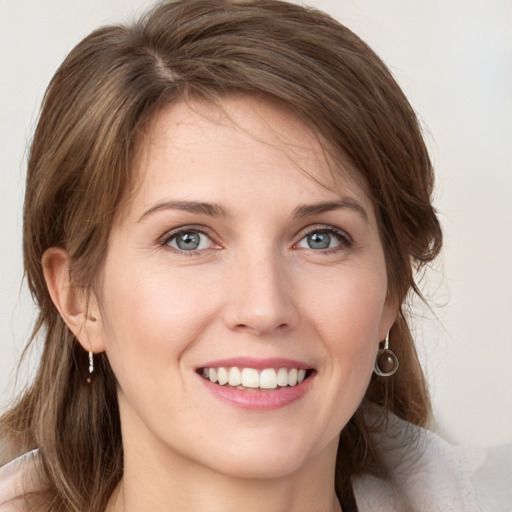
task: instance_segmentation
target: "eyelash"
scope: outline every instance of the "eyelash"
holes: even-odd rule
[[[312,252],[323,254],[332,254],[351,247],[355,244],[352,239],[346,232],[328,225],[318,225],[305,228],[299,234],[299,240],[292,247],[301,251],[302,248],[297,247],[299,243],[305,239],[306,237],[315,233],[325,233],[331,236],[334,235],[340,243],[336,247],[316,250],[309,248]],[[167,248],[177,254],[185,256],[193,256],[212,249],[185,250],[169,246],[172,240],[176,239],[179,235],[193,232],[208,237],[216,249],[221,247],[213,241],[211,235],[202,227],[193,225],[178,228],[178,229],[165,233],[159,240],[158,245],[161,247]]]
[[[203,228],[199,226],[192,226],[185,226],[166,233],[161,237],[158,244],[160,247],[167,248],[175,253],[179,255],[188,256],[192,256],[197,255],[204,251],[209,249],[191,250],[184,250],[177,248],[172,247],[169,245],[173,239],[176,239],[179,235],[183,235],[189,233],[197,233],[204,236],[208,237],[211,241],[212,245],[219,247],[212,239],[211,235]]]
[[[334,235],[340,243],[336,247],[319,250],[309,249],[316,253],[326,255],[336,253],[344,249],[351,248],[354,244],[353,240],[346,232],[329,225],[317,225],[313,226],[310,226],[302,230],[299,235],[299,241],[294,244],[295,247],[308,236],[315,233],[325,233],[329,235]]]

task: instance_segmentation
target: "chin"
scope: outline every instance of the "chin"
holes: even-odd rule
[[[303,467],[306,461],[302,455],[300,456],[296,453],[289,453],[288,450],[281,450],[274,453],[256,454],[251,457],[240,456],[231,458],[215,468],[217,472],[233,477],[245,479],[276,479],[285,477],[298,471]]]
[[[334,439],[327,447],[319,447],[296,436],[290,436],[288,432],[286,435],[277,435],[270,439],[266,436],[261,435],[251,441],[246,440],[242,443],[234,442],[229,445],[230,449],[223,450],[222,454],[215,456],[215,460],[211,460],[210,468],[219,473],[235,477],[247,479],[271,479],[282,478],[297,472],[310,464],[314,464],[319,455],[327,449],[332,451],[333,446],[337,447],[338,438]]]

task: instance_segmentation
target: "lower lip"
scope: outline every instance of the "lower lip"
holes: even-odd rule
[[[293,403],[302,398],[309,389],[314,376],[312,374],[301,383],[295,386],[283,387],[272,390],[264,391],[242,390],[232,387],[215,384],[200,376],[199,377],[210,392],[217,398],[243,409],[252,410],[259,410],[263,411],[274,410],[284,407]]]

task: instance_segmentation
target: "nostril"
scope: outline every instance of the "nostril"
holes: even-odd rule
[[[270,275],[260,276],[258,280],[254,275],[248,282],[247,273],[243,273],[245,277],[240,277],[236,292],[230,295],[223,310],[224,320],[226,324],[231,330],[258,335],[266,334],[277,331],[282,332],[286,331],[297,325],[299,316],[296,306],[289,293],[285,292],[287,286],[276,277],[271,279]]]
[[[262,335],[267,334],[273,331],[283,332],[288,330],[290,328],[290,324],[286,323],[282,323],[275,326],[268,324],[264,324],[260,322],[254,322],[254,325],[242,323],[237,324],[233,326],[234,330],[250,333],[258,335]]]
[[[240,324],[236,324],[234,327],[235,330],[244,331],[254,331],[255,329],[246,324],[242,324],[242,323]]]

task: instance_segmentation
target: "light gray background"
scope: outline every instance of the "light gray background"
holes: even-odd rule
[[[390,66],[423,121],[438,176],[436,199],[446,237],[444,256],[423,283],[433,311],[417,306],[416,335],[431,387],[438,429],[454,442],[487,447],[512,441],[512,0],[311,0],[309,4],[330,12],[366,40]],[[30,331],[34,313],[22,279],[20,239],[25,156],[44,89],[64,56],[83,36],[101,24],[130,19],[153,2],[145,0],[0,0],[0,220],[3,243],[0,252],[1,285],[0,290],[0,406],[4,406],[14,393],[14,364]]]

